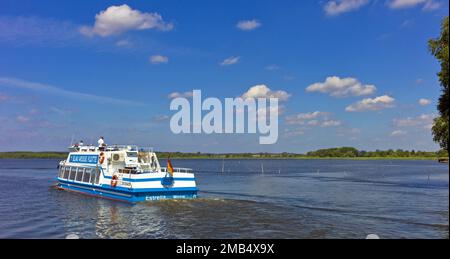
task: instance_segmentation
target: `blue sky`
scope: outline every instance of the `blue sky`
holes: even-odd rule
[[[365,150],[397,148],[421,150],[437,150],[429,129],[433,117],[437,115],[436,104],[440,91],[437,75],[439,64],[427,51],[427,40],[438,36],[442,18],[448,14],[448,1],[434,0],[397,0],[285,1],[75,1],[37,1],[3,0],[0,9],[0,150],[65,150],[72,139],[93,142],[102,134],[108,143],[133,143],[153,146],[156,150],[175,151],[228,152],[304,152],[315,149],[339,146],[352,146]],[[174,112],[169,110],[170,94],[202,89],[204,97],[228,98],[240,96],[256,85],[263,85],[271,91],[282,91],[290,96],[281,103],[279,138],[275,145],[259,145],[257,134],[175,135],[171,133],[168,119]]]

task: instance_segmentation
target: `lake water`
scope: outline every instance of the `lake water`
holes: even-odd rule
[[[373,232],[383,238],[449,238],[449,181],[448,164],[440,164],[434,161],[378,160],[359,161],[343,160],[173,160],[174,167],[189,167],[195,169],[200,198],[192,200],[172,200],[142,203],[135,205],[61,191],[54,188],[58,160],[9,160],[0,160],[0,238],[64,238],[70,234],[76,234],[82,238],[364,238]]]

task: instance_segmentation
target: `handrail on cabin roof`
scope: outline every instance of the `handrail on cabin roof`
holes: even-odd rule
[[[150,152],[154,152],[154,151],[153,147],[145,147],[134,145],[124,145],[115,144],[111,145],[105,146],[103,151],[131,151]],[[76,148],[80,151],[100,151],[99,147],[95,145],[84,145],[80,146],[74,145],[70,147],[69,146],[69,150]]]

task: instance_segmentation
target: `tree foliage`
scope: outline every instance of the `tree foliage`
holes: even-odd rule
[[[447,152],[435,152],[417,151],[413,150],[411,151],[399,149],[395,150],[391,149],[387,150],[363,151],[358,150],[352,147],[342,147],[338,148],[334,148],[324,149],[313,151],[307,153],[307,157],[341,158],[390,158],[407,158],[422,157],[420,158],[429,157],[444,157],[448,156]]]
[[[448,151],[449,137],[449,118],[444,116],[440,116],[434,120],[434,123],[432,128],[433,136],[433,140],[438,143],[441,147],[443,149]]]
[[[449,133],[448,125],[449,117],[449,45],[449,18],[448,16],[442,21],[441,28],[441,34],[439,38],[429,40],[428,44],[430,52],[435,56],[440,63],[441,69],[438,75],[441,86],[442,93],[439,99],[438,106],[440,117],[435,119],[434,124],[432,129],[433,137],[434,141],[438,142],[442,148],[448,151]]]
[[[358,150],[352,147],[340,147],[342,148],[337,148],[321,149],[316,151],[312,151],[307,153],[308,156],[327,157],[357,157],[358,155]]]

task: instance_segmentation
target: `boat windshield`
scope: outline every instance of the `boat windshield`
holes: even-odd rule
[[[136,152],[127,152],[127,157],[130,157],[134,158],[138,156],[138,153]]]

